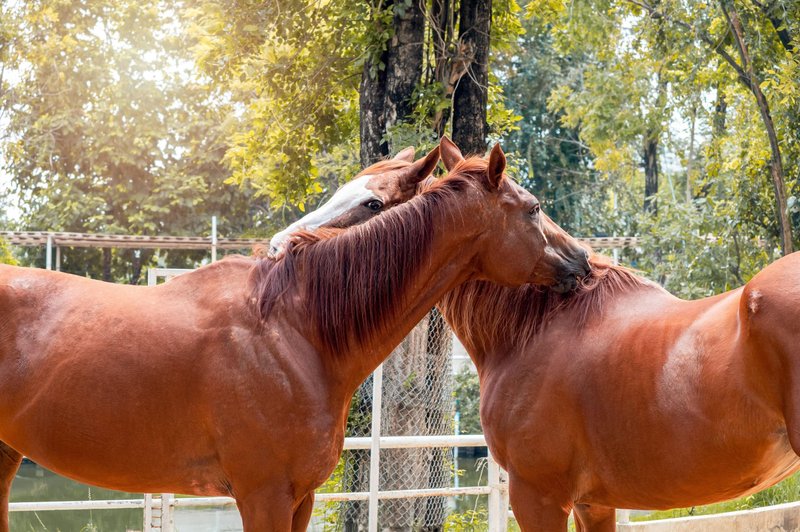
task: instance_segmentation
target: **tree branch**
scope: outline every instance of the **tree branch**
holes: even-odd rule
[[[776,16],[772,13],[775,6],[774,1],[767,4],[762,3],[757,0],[751,0],[753,4],[757,6],[767,18],[773,27],[777,35],[779,40],[785,49],[791,53],[795,53],[795,48],[785,20],[781,17]]]
[[[669,16],[646,3],[635,0],[625,0],[647,11],[650,17],[656,19],[661,19],[674,24],[685,29],[698,37],[707,44],[731,66],[739,77],[741,81],[749,87],[751,82],[745,70],[736,61],[730,54],[721,47],[721,43],[717,43],[705,32],[687,22]]]

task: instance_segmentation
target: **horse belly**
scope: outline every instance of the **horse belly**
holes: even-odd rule
[[[220,494],[222,482],[211,435],[205,430],[202,415],[191,401],[193,394],[178,380],[170,384],[154,377],[148,384],[149,374],[136,364],[109,365],[95,364],[83,357],[49,357],[46,351],[25,356],[18,355],[12,360],[5,357],[0,364],[0,398],[0,439],[41,465],[71,478],[91,484],[128,491],[174,491],[182,493]]]
[[[115,408],[105,409],[94,404],[70,406],[46,400],[33,400],[30,405],[11,418],[0,418],[0,439],[41,465],[65,476],[87,483],[125,491],[172,491],[180,493],[209,494],[225,494],[223,477],[212,442],[207,434],[197,430],[174,416],[175,411],[154,409],[149,413],[139,412],[134,415],[129,411]]]
[[[728,441],[720,445],[699,446],[695,451],[688,451],[685,441],[672,444],[668,441],[645,452],[640,448],[620,453],[595,467],[592,479],[578,498],[578,502],[591,503],[623,508],[646,509],[664,509],[702,505],[742,497],[769,487],[800,469],[800,459],[793,451],[783,430],[771,431],[766,438]]]

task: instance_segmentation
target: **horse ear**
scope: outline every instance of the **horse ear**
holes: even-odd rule
[[[403,174],[402,178],[406,185],[415,185],[431,175],[439,161],[440,155],[440,150],[438,146],[433,149],[423,158],[415,162],[409,167],[402,169]]]
[[[450,171],[456,166],[456,164],[464,160],[464,158],[460,150],[447,136],[443,136],[440,141],[441,157],[447,170]]]
[[[410,163],[414,163],[415,149],[412,145],[398,152],[393,158],[393,160],[405,161]]]
[[[503,176],[507,163],[506,158],[499,143],[492,148],[489,158],[488,171],[488,179],[490,187],[494,189],[498,189]]]

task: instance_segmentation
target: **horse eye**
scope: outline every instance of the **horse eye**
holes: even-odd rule
[[[536,202],[529,212],[530,216],[534,216],[538,214],[540,211],[540,204]]]
[[[379,200],[371,200],[364,205],[369,209],[374,212],[377,212],[381,210],[383,206],[383,202]]]

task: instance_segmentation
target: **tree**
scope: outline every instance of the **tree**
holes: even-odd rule
[[[689,20],[701,20],[700,24],[693,24],[686,21],[684,10],[681,6],[670,4],[663,5],[629,0],[629,2],[641,8],[653,19],[664,20],[696,36],[711,50],[721,57],[728,66],[733,69],[739,82],[743,84],[754,97],[768,140],[771,153],[769,165],[774,195],[776,217],[782,252],[786,254],[793,252],[792,230],[787,207],[784,165],[777,131],[770,108],[770,104],[761,88],[763,78],[758,72],[751,49],[759,43],[748,36],[739,9],[733,0],[719,0],[717,5],[725,23],[724,27],[730,37],[728,41],[736,51],[730,53],[727,46],[721,45],[727,40],[713,35],[712,30],[704,28],[701,22],[710,20],[706,28],[713,28],[715,20],[713,16],[703,12],[703,6],[698,10],[702,16],[697,18],[697,12],[689,14]],[[784,50],[791,53],[794,49],[788,28],[779,21],[783,20],[770,14],[780,1],[768,7],[757,2],[748,10],[752,16],[755,8],[760,9],[762,17],[765,13],[769,22],[776,31],[774,35]],[[766,46],[773,49],[760,56],[762,60],[774,55],[774,44]],[[733,54],[739,55],[739,62],[734,58]],[[765,25],[763,19],[759,25]]]
[[[220,160],[226,149],[226,115],[232,111],[219,94],[209,90],[205,80],[196,77],[183,51],[183,36],[170,26],[174,5],[156,0],[145,3],[120,0],[68,2],[45,1],[16,4],[4,12],[5,21],[18,31],[3,50],[9,61],[3,65],[15,72],[17,80],[7,84],[3,107],[8,123],[2,146],[6,170],[23,207],[21,223],[30,229],[145,234],[208,234],[210,215],[218,214],[222,233],[240,234],[251,227],[251,208],[243,191],[223,184],[228,174]],[[151,251],[120,251],[116,265],[110,249],[91,261],[87,251],[66,252],[62,264],[67,271],[111,279],[125,277],[129,283],[140,283],[142,266],[151,258]],[[174,254],[179,259],[192,255]]]

